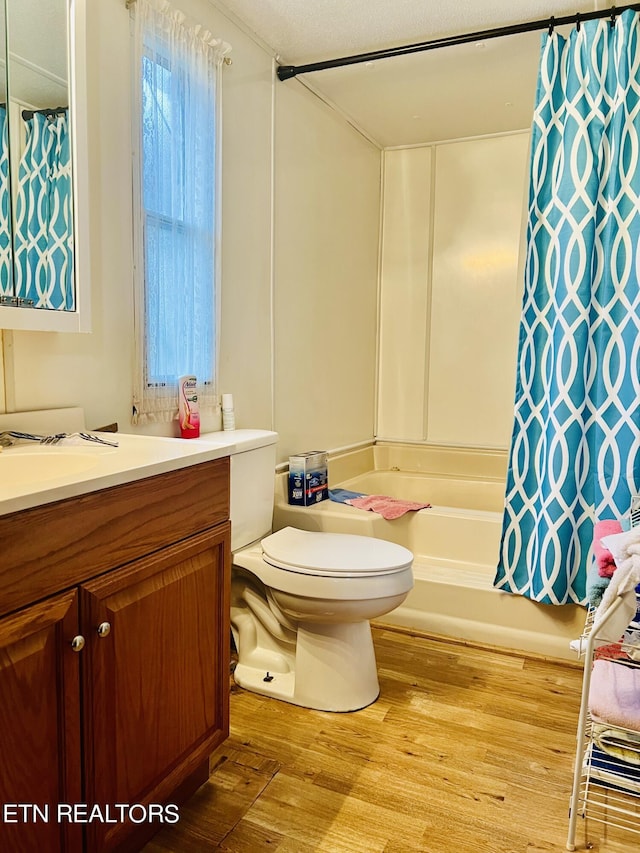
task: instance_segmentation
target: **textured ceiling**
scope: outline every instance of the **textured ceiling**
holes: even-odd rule
[[[520,22],[606,7],[600,3],[571,0],[222,0],[223,4],[240,18],[280,55],[286,64],[303,64],[342,55],[372,50],[467,32],[473,32]]]
[[[19,0],[8,5],[8,26],[10,65],[9,73],[11,96],[30,106],[40,108],[68,104],[67,83],[67,0]]]
[[[413,144],[528,128],[531,121],[540,37],[539,33],[512,36],[302,75],[298,78],[312,86],[382,147]],[[282,64],[298,65],[464,33],[471,33],[522,22],[607,8],[612,4],[597,0],[412,0],[213,0],[230,11],[274,51]]]

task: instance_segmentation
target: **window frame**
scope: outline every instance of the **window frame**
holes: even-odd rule
[[[182,14],[154,0],[137,0],[132,16],[132,35],[135,58],[132,77],[134,92],[132,129],[133,133],[134,259],[134,330],[136,354],[132,419],[133,424],[171,421],[178,417],[178,377],[194,370],[176,363],[170,371],[155,360],[151,349],[149,327],[150,272],[148,268],[149,237],[152,222],[160,232],[164,223],[176,234],[186,234],[185,244],[200,246],[210,243],[211,255],[202,266],[211,274],[210,284],[205,277],[196,284],[196,273],[188,289],[192,299],[191,311],[186,310],[186,324],[180,331],[183,341],[207,331],[204,353],[205,363],[211,362],[208,372],[199,360],[198,391],[201,411],[219,412],[218,383],[221,250],[221,70],[231,47],[195,25],[189,25]],[[190,85],[185,76],[191,71],[171,55],[171,48],[162,51],[163,42],[154,33],[151,44],[145,37],[144,24],[135,22],[144,4],[146,13],[169,16],[174,26],[183,26],[190,39],[203,41],[194,48],[212,52],[206,54],[207,70],[215,82],[203,92],[211,97],[210,112],[215,118],[211,138],[213,191],[211,221],[191,222],[184,206],[177,212],[154,210],[144,193],[143,96],[145,61],[170,71],[177,61],[177,73],[183,75],[182,82],[178,77],[178,87],[186,93]],[[190,136],[194,140],[206,124],[196,131],[184,117],[184,97],[172,100],[182,112],[183,139],[180,162],[185,163]],[[210,286],[202,315],[198,310],[197,293]],[[197,257],[204,258],[206,254],[199,254],[193,262],[197,272]],[[156,292],[164,290],[161,282],[156,285]],[[202,87],[204,78],[192,84]]]

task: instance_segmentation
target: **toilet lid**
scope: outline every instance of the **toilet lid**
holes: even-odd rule
[[[388,574],[411,567],[413,560],[412,552],[397,544],[367,536],[309,531],[286,527],[262,540],[263,557],[266,562],[276,567],[303,574],[326,576],[360,576]]]

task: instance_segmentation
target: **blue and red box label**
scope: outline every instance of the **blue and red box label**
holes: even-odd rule
[[[311,451],[289,457],[289,487],[288,491],[289,505],[308,506],[316,504],[328,498],[328,474],[327,455],[326,451]]]

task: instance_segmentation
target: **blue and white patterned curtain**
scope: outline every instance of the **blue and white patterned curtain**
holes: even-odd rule
[[[26,120],[26,144],[19,167],[18,192],[16,207],[15,280],[16,296],[33,300],[36,307],[60,310],[74,310],[72,202],[71,189],[71,158],[67,111],[57,114],[35,113]]]
[[[496,587],[546,603],[583,603],[595,519],[620,517],[628,510],[631,494],[640,490],[640,32],[638,14],[626,10],[612,27],[608,20],[585,22],[566,39],[556,33],[543,35],[532,141],[527,255],[523,309],[520,331],[515,412],[499,563],[495,581]]]
[[[0,296],[13,296],[13,283],[11,237],[10,202],[9,170],[8,126],[6,106],[0,106],[0,138],[1,142],[0,157]]]

